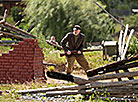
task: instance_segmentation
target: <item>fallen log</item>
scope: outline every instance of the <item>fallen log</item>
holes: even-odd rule
[[[87,71],[87,76],[90,77],[97,75],[98,75],[99,72],[103,71],[117,67],[121,65],[125,65],[123,64],[133,61],[138,60],[138,54],[133,57],[131,57],[127,59],[119,61],[109,64],[106,65],[98,68],[92,69]]]
[[[62,80],[70,81],[80,85],[82,84],[86,84],[88,80],[83,78],[78,77],[71,75],[61,73],[52,71],[50,72],[51,71],[47,71],[47,76],[51,78]]]

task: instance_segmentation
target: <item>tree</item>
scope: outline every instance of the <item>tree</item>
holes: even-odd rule
[[[48,38],[52,35],[54,35],[55,36],[57,41],[60,41],[66,33],[72,31],[72,27],[76,24],[79,24],[82,28],[82,32],[84,32],[86,36],[86,41],[101,41],[106,39],[107,40],[111,39],[111,34],[112,34],[114,30],[114,26],[113,21],[108,15],[102,12],[102,10],[93,3],[92,4],[92,0],[48,0],[30,0],[27,6],[26,10],[29,21],[29,25],[36,21],[34,20],[39,20],[37,26],[31,32],[39,38],[41,34],[42,35],[46,38]],[[101,5],[103,6],[104,5],[100,4]]]
[[[104,4],[106,5],[106,10],[112,14],[113,15],[118,17],[122,16],[120,17],[124,16],[128,16],[131,15],[132,12],[131,11],[132,8],[137,8],[138,6],[138,0],[97,0],[100,1]]]

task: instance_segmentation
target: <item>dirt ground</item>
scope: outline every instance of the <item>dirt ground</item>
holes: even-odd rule
[[[73,71],[71,75],[79,77],[86,78],[87,80],[87,76],[85,72],[84,73],[84,69],[83,71],[80,67],[80,69],[75,67],[74,66]],[[56,84],[61,85],[65,84],[69,84],[72,82],[62,80],[54,79],[50,78],[46,76],[47,78],[47,83],[50,84]],[[54,68],[56,69],[53,71],[60,72],[66,74],[65,70],[66,68],[66,66],[64,65],[60,65]],[[47,70],[46,69],[46,71],[47,71]]]

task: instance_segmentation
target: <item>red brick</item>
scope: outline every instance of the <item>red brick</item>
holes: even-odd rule
[[[22,48],[29,48],[31,46],[29,45],[22,45]]]
[[[28,60],[28,63],[33,63],[35,61],[32,60]]]
[[[27,54],[24,56],[29,57],[34,57],[34,54]]]
[[[14,67],[10,65],[6,65],[6,66],[3,67],[5,68],[9,68],[10,69]]]
[[[9,56],[4,56],[5,59],[9,59],[7,60],[13,59],[13,57]]]
[[[10,55],[14,56],[19,56],[19,54],[13,53],[13,54]]]
[[[17,61],[20,63],[27,63],[27,60],[22,59],[22,60]]]
[[[9,70],[6,68],[2,68],[4,69],[0,69],[0,72],[7,72]]]
[[[17,57],[14,57],[14,59],[19,59],[17,60],[23,59],[23,57],[18,55]]]
[[[22,51],[22,48],[14,48],[14,50],[18,51]]]
[[[19,41],[18,44],[21,45],[25,43],[23,41]]]
[[[24,42],[32,42],[36,41],[36,39],[24,39]]]
[[[4,72],[0,72],[0,75],[6,74],[6,71],[2,71]]]
[[[10,63],[2,63],[6,66],[10,66],[12,64]]]
[[[29,75],[29,72],[21,72],[21,75]]]
[[[16,63],[16,66],[23,66],[27,63]]]
[[[10,54],[8,53],[2,53],[2,56],[6,56]]]
[[[19,69],[12,68],[8,70],[12,72],[17,72],[18,70]]]
[[[34,51],[27,51],[28,54],[34,54]]]
[[[15,50],[13,52],[14,54],[18,54],[19,52]]]
[[[23,69],[18,69],[19,72],[27,72],[27,69],[25,69],[21,68]]]
[[[28,51],[33,51],[35,49],[31,48],[23,48],[23,50]]]
[[[20,75],[20,72],[11,72],[11,74],[16,75]]]
[[[34,66],[29,66],[25,65],[24,67],[23,65],[23,68],[28,69],[32,69],[33,67]]]
[[[24,57],[25,60],[33,60],[33,57]]]
[[[14,65],[13,68],[18,69],[22,68],[21,67],[21,66]]]
[[[33,72],[33,69],[28,69],[28,72]]]
[[[36,46],[34,45],[28,45],[32,48],[34,48]]]
[[[19,47],[19,45],[17,44],[12,45],[13,48]]]

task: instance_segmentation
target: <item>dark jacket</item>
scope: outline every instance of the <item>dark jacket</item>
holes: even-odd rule
[[[69,32],[71,33],[67,33],[65,37],[61,40],[61,46],[62,46],[64,51],[68,51],[68,50],[72,51],[75,50],[82,51],[83,50],[84,40],[85,37],[84,34],[81,33],[77,36],[79,36],[76,43],[75,42],[75,34],[74,36],[73,32]]]

